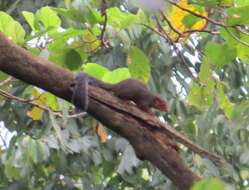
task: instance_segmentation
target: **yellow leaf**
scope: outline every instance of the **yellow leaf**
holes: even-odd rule
[[[100,139],[101,144],[102,143],[105,143],[107,139],[107,135],[108,137],[107,133],[102,125],[99,123],[97,127],[97,133]]]
[[[33,97],[34,100],[32,102],[37,104],[40,105],[45,106],[46,104],[46,98],[45,94],[40,93],[38,89],[34,88],[33,89],[32,93]],[[44,110],[41,109],[37,107],[33,107],[31,110],[32,111],[27,111],[27,116],[34,120],[41,120],[41,119],[43,115]]]
[[[34,99],[33,103],[34,102],[38,104],[42,104],[42,105],[46,104],[47,97],[46,97],[45,93],[41,93],[37,88],[33,88],[32,93],[32,95]]]
[[[100,43],[101,43],[99,39],[93,34],[90,31],[86,30],[85,30],[82,35],[80,40],[78,41],[73,42],[71,45],[72,48],[81,48],[84,50],[82,51],[89,52],[94,51],[100,47]]]
[[[169,19],[173,27],[179,31],[179,32],[183,33],[189,30],[200,30],[206,27],[207,21],[204,19],[198,18],[197,16],[198,20],[190,27],[186,26],[184,23],[184,19],[186,19],[186,17],[191,15],[191,14],[175,6],[174,6],[171,11],[169,15]],[[180,0],[178,4],[179,6],[189,10],[203,16],[208,17],[208,13],[207,11],[203,11],[201,12],[198,10],[196,10],[196,7],[192,5],[188,4],[187,0]],[[171,29],[170,30],[170,36],[173,41],[177,41],[179,38],[179,37],[184,39],[182,40],[187,40],[188,36],[189,38],[190,33],[186,33],[180,36],[175,32]]]
[[[36,121],[38,120],[42,120],[41,119],[43,115],[44,110],[43,112],[43,110],[37,107],[33,107],[35,108],[32,108],[32,110],[27,112],[27,116]]]

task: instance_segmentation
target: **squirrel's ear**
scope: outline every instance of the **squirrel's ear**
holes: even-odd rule
[[[166,102],[166,101],[163,100],[160,96],[156,95],[153,101],[154,105],[154,107],[162,111],[166,111],[167,113],[168,109],[168,106]]]

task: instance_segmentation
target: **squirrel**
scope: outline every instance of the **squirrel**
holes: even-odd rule
[[[78,73],[75,78],[75,79],[70,88],[72,92],[72,101],[76,107],[80,107],[83,111],[87,111],[88,105],[88,84],[94,86],[99,87],[111,92],[116,96],[122,99],[127,100],[133,101],[139,108],[151,114],[151,108],[155,108],[162,111],[168,111],[168,107],[166,102],[161,97],[150,92],[146,85],[139,81],[134,79],[127,79],[120,82],[116,84],[112,84],[106,83],[91,76],[83,72]],[[183,144],[195,152],[210,159],[216,163],[223,163],[220,157],[215,155],[196,145],[185,137],[176,131],[172,128],[164,127],[170,136],[182,144]],[[171,147],[177,151],[179,151],[179,147],[176,143],[172,142]]]
[[[166,102],[158,95],[154,94],[148,89],[146,85],[139,81],[134,79],[127,79],[120,82],[116,84],[112,84],[106,83],[91,76],[83,72],[78,73],[75,78],[75,79],[71,86],[71,89],[73,93],[72,98],[73,104],[77,107],[81,107],[86,112],[88,105],[88,84],[101,88],[112,93],[116,96],[124,100],[128,100],[133,102],[142,110],[148,113],[152,114],[151,107],[162,111],[168,112],[168,106]]]

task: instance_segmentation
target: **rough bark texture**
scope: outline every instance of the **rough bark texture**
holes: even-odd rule
[[[184,190],[190,189],[193,183],[201,179],[187,167],[181,159],[178,153],[173,147],[175,143],[165,131],[163,125],[158,119],[143,112],[138,109],[134,105],[130,105],[115,97],[102,89],[90,86],[89,89],[89,104],[88,113],[90,114],[109,128],[127,139],[135,149],[137,155],[141,158],[149,161],[163,172],[168,178],[172,180],[175,185]],[[71,83],[74,77],[72,73],[53,64],[48,61],[33,55],[22,48],[17,46],[10,41],[0,32],[0,70],[25,82],[36,86],[48,91],[61,98],[70,101],[72,95],[69,89]]]

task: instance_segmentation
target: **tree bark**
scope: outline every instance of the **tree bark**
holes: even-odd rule
[[[175,142],[165,131],[158,119],[136,108],[136,106],[128,104],[107,92],[97,87],[89,86],[89,106],[87,112],[106,126],[121,136],[127,139],[134,148],[139,158],[150,161],[155,166],[159,169],[177,186],[181,189],[190,189],[194,182],[200,180],[200,177],[193,172],[184,164],[175,148]],[[74,78],[73,73],[67,70],[61,68],[44,59],[35,56],[28,52],[22,48],[15,45],[0,32],[0,70],[12,76],[32,85],[34,85],[52,93],[57,96],[71,102],[71,96],[70,85]]]

